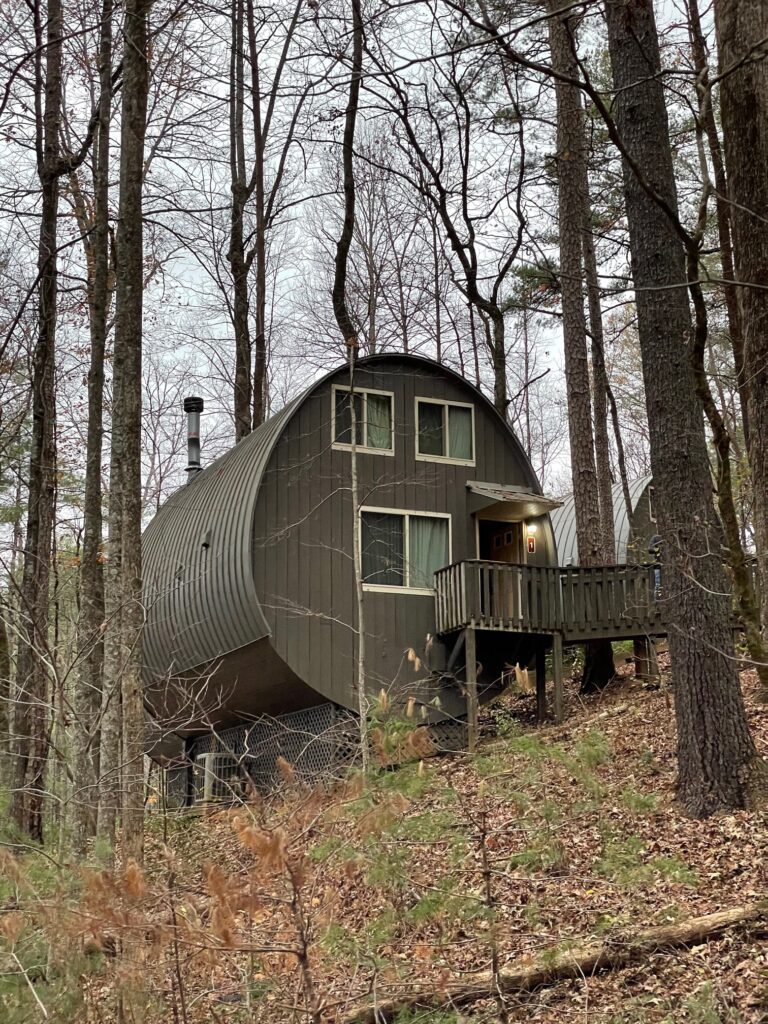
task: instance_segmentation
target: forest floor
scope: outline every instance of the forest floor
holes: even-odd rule
[[[693,822],[675,805],[675,728],[671,697],[666,687],[650,691],[635,681],[627,667],[624,677],[604,695],[583,699],[571,687],[563,725],[535,728],[532,697],[512,696],[486,714],[490,735],[474,759],[459,754],[382,772],[368,786],[355,781],[323,796],[289,789],[278,805],[258,804],[176,824],[168,838],[183,869],[185,890],[197,893],[197,911],[224,943],[251,940],[261,947],[309,943],[307,970],[302,978],[294,954],[256,952],[246,965],[238,953],[215,957],[204,971],[191,965],[187,983],[218,1021],[300,1020],[292,1008],[315,997],[327,1020],[344,1020],[352,1006],[369,997],[433,990],[489,966],[495,955],[499,968],[546,950],[577,950],[588,940],[622,941],[644,927],[674,922],[768,897],[768,815],[743,812]],[[738,928],[690,950],[659,952],[632,967],[553,984],[523,997],[507,997],[504,1011],[493,999],[455,1012],[403,1015],[403,1020],[430,1022],[495,1020],[627,1024],[688,1021],[700,1024],[768,1021],[768,927]],[[761,753],[768,756],[768,709],[754,702],[755,679],[747,672],[742,677],[753,731]],[[168,855],[166,846],[150,843],[150,871],[159,872]],[[290,908],[299,897],[304,924]]]
[[[623,678],[602,695],[581,699],[570,686],[564,724],[536,727],[531,695],[510,696],[485,714],[486,735],[477,756],[454,754],[346,780],[330,791],[308,792],[293,782],[287,766],[285,791],[277,798],[197,815],[152,816],[148,831],[146,872],[87,872],[62,911],[62,897],[39,900],[36,923],[48,933],[48,960],[74,958],[75,942],[89,944],[88,969],[78,960],[71,1006],[32,971],[5,1002],[8,1021],[41,1019],[34,998],[60,1011],[50,1019],[92,1024],[112,1021],[116,979],[144,1008],[133,1016],[150,1024],[250,1024],[312,1021],[346,1022],[361,1005],[418,992],[439,992],[477,971],[574,952],[596,939],[617,947],[641,930],[765,899],[768,894],[768,814],[740,812],[693,822],[675,805],[675,726],[670,692],[641,686],[626,667]],[[687,949],[656,951],[632,966],[546,985],[528,994],[480,1001],[463,1008],[401,1013],[397,1024],[442,1024],[531,1021],[540,1024],[755,1024],[768,1022],[768,923],[764,920]],[[768,708],[754,702],[755,679],[747,672],[742,680],[759,752],[768,757]],[[409,744],[410,724],[385,734],[382,741]]]

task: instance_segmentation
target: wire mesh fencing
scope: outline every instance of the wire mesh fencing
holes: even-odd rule
[[[325,703],[312,708],[277,716],[263,716],[250,723],[188,739],[185,758],[161,771],[161,806],[167,809],[178,809],[197,803],[236,801],[245,799],[250,791],[265,793],[274,792],[286,783],[286,770],[295,781],[308,786],[333,782],[361,761],[359,723],[353,713],[332,703]],[[427,755],[467,749],[467,722],[453,719],[423,727],[428,733]]]

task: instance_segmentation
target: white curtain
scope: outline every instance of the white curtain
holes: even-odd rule
[[[473,456],[472,443],[472,413],[471,409],[454,406],[450,406],[448,410],[449,416],[449,454],[452,459],[472,460]]]
[[[369,393],[366,398],[367,402],[367,447],[382,449],[392,449],[391,401],[389,397]]]
[[[409,587],[432,588],[434,584],[434,573],[448,564],[448,520],[442,518],[409,516]]]

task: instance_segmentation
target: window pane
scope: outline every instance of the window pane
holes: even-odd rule
[[[409,587],[432,588],[434,584],[434,573],[447,565],[449,560],[448,547],[448,520],[443,518],[409,516]]]
[[[351,423],[350,392],[339,390],[335,392],[335,441],[347,444],[351,444]],[[361,393],[355,392],[356,436],[358,445],[363,443],[363,402]]]
[[[445,455],[443,432],[443,406],[439,404],[419,402],[418,407],[418,450],[420,454],[441,456]]]
[[[449,406],[448,412],[449,432],[449,454],[452,459],[472,460],[473,456],[472,431],[472,413],[471,409],[454,406]]]
[[[380,585],[400,586],[404,585],[404,555],[403,530],[404,520],[402,516],[383,513],[363,512],[361,516],[362,572],[364,582]]]
[[[389,396],[383,396],[368,393],[367,398],[367,443],[368,447],[388,450],[392,448],[392,429],[391,400]]]

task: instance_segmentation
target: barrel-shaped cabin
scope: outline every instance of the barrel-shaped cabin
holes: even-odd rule
[[[356,710],[358,602],[352,539],[359,533],[364,617],[366,686],[372,698],[384,688],[392,700],[423,707],[422,717],[433,720],[465,714],[464,666],[451,637],[437,635],[434,573],[457,563],[505,563],[544,568],[557,562],[548,512],[556,503],[544,496],[531,464],[510,427],[481,392],[452,370],[428,359],[404,354],[384,354],[356,361],[353,378],[345,365],[328,374],[169,497],[144,535],[145,666],[148,700],[156,716],[183,735],[232,726],[264,714],[279,715],[325,704]],[[497,691],[511,665],[529,663],[542,637],[510,631],[477,634],[480,697]],[[352,501],[352,420],[356,428],[357,508]]]
[[[615,545],[615,565],[637,565],[654,560],[650,551],[652,540],[657,533],[654,500],[653,478],[649,475],[627,481],[627,494],[620,482],[613,485],[612,493]],[[560,566],[576,566],[580,565],[577,538],[575,500],[572,493],[562,499],[562,504],[552,512],[551,521],[554,533],[558,559]]]

